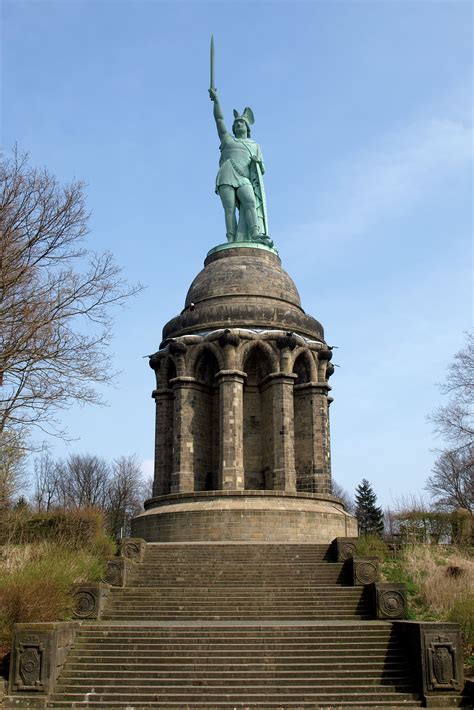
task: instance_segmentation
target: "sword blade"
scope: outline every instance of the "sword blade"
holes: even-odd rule
[[[211,33],[210,54],[210,88],[213,89],[215,88],[214,83],[214,38],[212,34]]]

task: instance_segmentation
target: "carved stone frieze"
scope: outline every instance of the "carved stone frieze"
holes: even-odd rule
[[[394,621],[394,628],[412,666],[414,675],[423,694],[426,707],[459,707],[460,694],[464,686],[463,667],[463,648],[459,624],[454,623],[438,622]]]
[[[113,586],[123,587],[125,583],[128,566],[131,563],[126,559],[121,559],[113,558],[115,559],[108,560],[106,564],[106,570],[102,581]]]
[[[74,603],[74,616],[77,618],[97,618],[97,614],[98,600],[96,596],[93,592],[86,590],[78,590],[73,593]]]
[[[379,559],[376,557],[352,557],[353,573],[353,582],[354,586],[365,586],[376,582],[378,578],[379,568]]]
[[[99,619],[101,615],[106,599],[109,593],[109,586],[97,583],[75,585],[72,591],[72,595],[74,602],[74,617],[80,619]]]
[[[143,559],[146,547],[146,543],[144,539],[140,538],[123,538],[120,543],[120,556],[135,562],[141,562]]]
[[[44,692],[44,676],[46,671],[44,659],[44,655],[45,649],[38,637],[30,636],[25,638],[17,643],[14,648],[15,658],[14,685],[17,690],[25,691]]]
[[[376,618],[381,619],[402,619],[406,617],[406,588],[404,584],[390,583],[375,583],[375,598]]]
[[[338,537],[335,541],[337,561],[339,562],[343,562],[354,557],[356,551],[356,547],[358,538]]]
[[[452,634],[440,633],[426,633],[424,642],[426,655],[427,667],[428,672],[427,677],[428,690],[459,690],[461,686],[458,669],[459,665],[459,655],[461,650],[457,640]]]

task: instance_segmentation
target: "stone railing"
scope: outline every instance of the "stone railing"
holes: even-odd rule
[[[20,623],[14,626],[10,666],[10,674],[8,694],[5,698],[5,708],[25,707],[32,708],[44,708],[58,676],[66,659],[68,652],[73,643],[77,630],[80,625],[80,621],[68,621],[64,622]]]
[[[454,623],[411,621],[395,621],[394,625],[400,640],[406,652],[413,669],[419,692],[423,695],[425,707],[472,707],[463,703],[464,699],[459,695],[464,689],[463,664],[463,649],[459,625]]]

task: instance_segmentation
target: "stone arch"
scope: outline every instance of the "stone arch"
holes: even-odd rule
[[[212,387],[216,385],[215,377],[220,369],[217,359],[213,351],[209,347],[204,347],[194,362],[193,375],[198,382]]]
[[[275,362],[276,358],[269,344],[258,342],[251,343],[246,349],[242,361],[242,369],[247,375],[243,390],[243,448],[244,484],[246,489],[257,490],[273,489],[273,458],[272,454],[273,440],[273,421],[272,410],[273,404],[271,382],[268,377],[275,369]]]
[[[224,369],[224,361],[223,354],[218,346],[212,342],[206,342],[188,347],[187,362],[187,374],[190,376],[196,377],[196,366],[203,354],[203,353],[207,351],[213,355],[217,363],[218,368],[217,371]]]
[[[296,385],[308,383],[317,380],[317,372],[314,360],[307,348],[299,348],[294,351],[292,359],[292,372],[298,376],[295,382]]]
[[[174,358],[168,354],[163,360],[161,369],[162,375],[162,380],[163,386],[167,388],[170,387],[170,380],[171,380],[177,377],[177,367]]]
[[[248,367],[249,358],[255,359],[257,353],[260,353],[257,358],[266,371],[266,376],[271,373],[279,371],[279,360],[275,351],[269,343],[259,339],[250,341],[244,344],[239,354],[240,356],[240,369],[247,373],[246,367]]]
[[[197,382],[193,385],[194,393],[192,405],[193,410],[190,431],[192,446],[194,481],[194,491],[213,490],[218,489],[219,445],[219,386],[216,376],[221,368],[216,353],[217,349],[210,344],[201,344],[196,347],[192,357],[192,368],[187,369]]]

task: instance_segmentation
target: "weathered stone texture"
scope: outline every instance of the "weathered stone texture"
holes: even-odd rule
[[[317,541],[330,543],[335,537],[356,534],[357,530],[355,518],[344,513],[342,506],[328,500],[307,494],[287,494],[277,491],[245,491],[233,494],[218,491],[193,495],[171,496],[156,507],[151,507],[132,521],[132,533],[149,541],[169,542],[176,541],[237,541],[312,542]]]
[[[184,311],[165,327],[162,348],[149,359],[156,376],[156,435],[154,496],[151,507],[160,506],[169,494],[187,494],[209,491],[280,491],[286,493],[311,493],[330,498],[331,490],[328,378],[331,373],[332,350],[324,343],[321,325],[303,312],[296,288],[275,254],[254,248],[230,249],[211,255],[189,289]],[[248,510],[241,521],[234,522],[227,513],[217,527],[229,526],[225,535],[256,536]],[[323,533],[324,540],[355,533],[355,525],[347,520],[340,507],[332,510],[333,515],[342,517]],[[174,523],[161,521],[158,534],[155,519],[150,524],[155,539],[170,538]],[[268,509],[266,523],[259,512],[262,539],[267,539],[275,512]],[[199,522],[200,536],[206,528],[213,537],[212,526]],[[321,525],[315,520],[308,523],[308,529],[320,531]],[[297,525],[292,510],[287,524]],[[203,512],[193,508],[192,512],[201,520]],[[293,530],[296,540],[307,534]],[[277,522],[277,539],[283,534]]]

